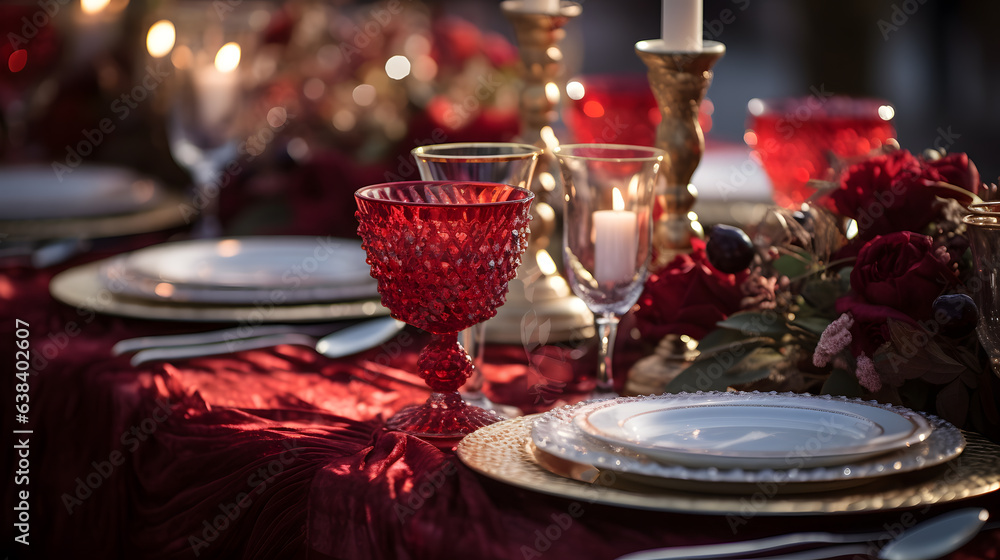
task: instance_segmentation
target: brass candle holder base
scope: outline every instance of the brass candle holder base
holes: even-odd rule
[[[593,315],[584,303],[575,296],[549,256],[548,247],[556,228],[556,212],[551,203],[558,190],[560,175],[551,148],[558,144],[552,125],[557,121],[561,94],[564,90],[565,68],[560,44],[566,33],[564,27],[570,20],[582,14],[582,7],[574,2],[563,1],[557,13],[540,13],[529,9],[522,0],[507,0],[501,3],[501,10],[513,26],[522,64],[523,85],[520,97],[521,134],[518,140],[546,149],[536,165],[532,189],[536,196],[532,209],[531,238],[515,279],[510,282],[507,302],[497,310],[497,316],[490,320],[486,333],[487,342],[533,345],[584,339],[593,336]]]
[[[658,256],[653,269],[663,267],[678,254],[690,251],[690,238],[704,236],[701,226],[689,215],[697,199],[697,192],[690,180],[701,159],[704,149],[704,135],[698,120],[699,108],[713,77],[712,67],[725,54],[725,44],[707,40],[700,52],[673,52],[665,50],[662,39],[636,42],[635,51],[648,68],[648,79],[662,114],[662,120],[657,129],[656,146],[667,151],[670,163],[662,166],[656,195],[663,212],[654,228],[654,245]]]

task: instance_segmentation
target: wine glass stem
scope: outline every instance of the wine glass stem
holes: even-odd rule
[[[619,318],[610,311],[596,317],[595,318],[599,342],[599,355],[597,384],[595,388],[595,394],[605,394],[614,393],[612,369],[614,344],[616,339]]]

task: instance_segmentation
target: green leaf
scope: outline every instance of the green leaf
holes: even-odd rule
[[[839,275],[838,279],[840,283],[841,292],[845,294],[849,292],[851,288],[850,281],[851,276],[854,266],[846,266],[839,271]]]
[[[783,316],[775,312],[748,312],[736,313],[717,323],[717,326],[728,329],[737,330],[747,336],[767,336],[778,338],[790,332]]]
[[[839,395],[850,397],[859,397],[863,396],[864,392],[857,379],[851,372],[841,368],[835,368],[831,373],[824,383],[821,389],[821,394]]]
[[[786,357],[777,350],[770,347],[762,347],[753,350],[746,358],[739,363],[738,367],[734,368],[734,371],[738,372],[745,369],[750,370],[755,370],[763,368],[769,368],[786,361]]]
[[[698,351],[709,351],[719,346],[726,345],[750,338],[752,335],[745,334],[737,330],[723,328],[719,328],[710,332],[704,337],[698,341]]]
[[[924,362],[937,373],[948,374],[954,374],[965,370],[966,366],[944,352],[930,334],[921,328],[913,326],[902,321],[887,319],[887,324],[890,330],[893,346],[902,356],[908,362],[920,361]],[[950,381],[950,377],[946,380]]]
[[[804,284],[800,293],[803,299],[812,307],[827,314],[833,314],[837,299],[846,293],[839,278],[832,278],[828,279],[822,279],[812,280]]]
[[[730,386],[750,383],[767,377],[776,366],[784,361],[785,357],[773,348],[761,347],[749,351],[746,347],[737,345],[732,352],[719,354],[703,360],[699,359],[671,381],[666,388],[666,392],[724,391]]]
[[[724,391],[728,386],[726,373],[749,354],[748,350],[739,344],[729,352],[720,352],[711,357],[701,358],[696,360],[670,382],[665,389],[666,392]]]
[[[818,336],[824,331],[831,321],[825,317],[813,316],[811,317],[799,317],[791,322],[792,325],[797,326]]]
[[[757,347],[767,344],[773,344],[775,340],[765,337],[759,337],[743,338],[741,337],[728,343],[720,344],[699,350],[699,359],[704,359],[711,358],[721,353],[734,351],[741,346],[745,347],[744,350],[749,351]],[[728,332],[739,332],[737,331],[725,331]]]
[[[789,254],[783,255],[773,261],[771,266],[780,274],[791,278],[795,278],[805,274],[811,270],[813,262],[813,257],[808,253],[800,252],[795,254]]]

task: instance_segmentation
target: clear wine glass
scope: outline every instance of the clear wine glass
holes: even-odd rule
[[[574,144],[555,147],[554,154],[560,165],[565,186],[564,257],[569,284],[576,295],[582,299],[594,313],[599,339],[599,359],[594,397],[614,396],[612,364],[613,350],[619,320],[638,300],[648,273],[651,256],[653,197],[655,179],[666,154],[658,148],[612,144]]]
[[[421,179],[427,181],[476,181],[498,183],[530,189],[535,166],[542,153],[542,148],[527,144],[495,142],[464,142],[419,146],[410,151],[416,161]],[[460,392],[464,399],[473,405],[511,415],[517,412],[515,408],[499,406],[488,399],[482,391],[484,379],[481,369],[485,347],[486,323],[482,322],[471,327],[460,334],[460,341],[473,360],[475,370]]]
[[[248,125],[244,112],[246,94],[252,86],[253,73],[250,67],[257,48],[274,8],[272,4],[256,2],[239,3],[226,10],[218,10],[215,2],[183,1],[166,5],[164,18],[172,24],[176,39],[169,56],[172,69],[165,91],[170,96],[167,111],[167,130],[170,151],[175,161],[190,172],[193,183],[192,205],[198,216],[191,234],[195,237],[214,237],[222,234],[218,213],[220,177],[230,163],[235,161],[239,154],[238,148]]]
[[[968,288],[979,309],[980,318],[977,327],[977,336],[989,356],[994,372],[1000,377],[1000,204],[993,202],[982,204],[975,204],[969,207],[973,213],[963,218],[971,248],[976,284],[969,283]]]

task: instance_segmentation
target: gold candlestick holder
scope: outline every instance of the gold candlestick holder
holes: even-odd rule
[[[521,132],[518,141],[531,144],[545,149],[536,166],[532,188],[536,196],[532,209],[531,237],[516,278],[510,282],[506,304],[500,307],[485,332],[487,341],[501,343],[520,343],[532,347],[542,344],[584,339],[593,336],[593,316],[586,304],[574,295],[565,280],[560,274],[548,250],[551,239],[561,242],[561,233],[556,231],[557,215],[552,203],[557,194],[560,175],[550,149],[559,144],[552,126],[558,121],[560,103],[566,77],[561,44],[566,34],[564,27],[571,19],[582,14],[582,7],[574,2],[563,1],[557,13],[541,13],[534,11],[521,0],[507,0],[501,3],[501,10],[513,26],[522,64],[521,75],[523,84],[520,95]]]
[[[654,228],[654,242],[658,257],[653,266],[657,268],[664,266],[678,254],[690,251],[691,237],[704,235],[701,225],[690,217],[690,213],[697,199],[697,190],[690,182],[704,152],[704,135],[698,120],[699,108],[713,77],[712,67],[725,54],[725,45],[715,41],[705,41],[702,50],[697,52],[673,52],[666,49],[661,39],[636,42],[636,53],[648,68],[648,79],[662,114],[662,120],[657,129],[656,146],[666,151],[669,157],[669,164],[662,166],[656,195],[663,211]]]

